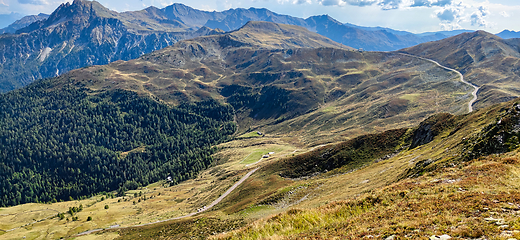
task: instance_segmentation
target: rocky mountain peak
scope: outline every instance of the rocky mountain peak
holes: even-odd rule
[[[75,25],[75,29],[78,29],[79,26],[85,26],[89,24],[89,19],[95,18],[106,17],[111,18],[118,14],[106,8],[98,2],[94,1],[79,0],[75,0],[72,4],[68,2],[62,4],[44,21],[34,23],[25,28],[19,30],[17,33],[27,33],[39,29],[56,26],[64,22],[71,21]]]
[[[458,35],[456,36],[463,37],[467,37],[472,39],[473,38],[484,38],[489,39],[500,40],[501,38],[493,34],[482,30],[479,30],[474,32],[470,32],[463,34]]]
[[[96,16],[103,17],[107,17],[115,14],[116,13],[108,9],[96,1],[79,0],[75,0],[72,4],[68,3],[62,4],[57,10],[52,13],[48,20],[54,21],[65,18],[75,18]]]
[[[340,25],[344,25],[342,23],[331,17],[330,16],[325,14],[326,15],[323,15],[313,16],[306,19],[306,22],[313,22],[317,24],[323,24],[330,25],[331,23]]]
[[[195,26],[199,27],[204,25],[208,20],[215,19],[222,19],[226,16],[221,12],[210,12],[194,9],[190,7],[179,3],[175,3],[162,9],[161,10],[165,16],[171,19],[177,20],[183,23],[191,26]]]
[[[169,12],[173,12],[177,13],[177,15],[185,16],[188,15],[196,9],[194,9],[181,3],[175,3],[171,5],[166,7],[165,10],[165,11]]]

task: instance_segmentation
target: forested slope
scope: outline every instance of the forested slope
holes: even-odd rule
[[[61,87],[51,86],[52,81],[43,81],[25,88],[0,96],[0,189],[0,207],[30,202],[44,202],[77,198],[104,191],[130,189],[166,178],[170,174],[175,183],[192,177],[211,164],[212,145],[227,139],[235,130],[232,107],[212,101],[200,102],[196,104],[184,104],[173,108],[149,98],[125,90],[114,90],[103,92],[94,92],[67,86]]]

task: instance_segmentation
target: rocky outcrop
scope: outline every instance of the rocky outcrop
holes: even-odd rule
[[[432,141],[434,138],[436,136],[444,130],[453,125],[455,118],[452,114],[446,113],[441,113],[432,116],[422,122],[419,126],[414,132],[410,149],[414,148],[418,146],[426,144]]]
[[[496,122],[485,127],[480,134],[475,137],[471,138],[466,142],[468,151],[467,153],[468,157],[473,158],[488,154],[501,153],[511,151],[520,147],[520,104],[516,103],[509,108],[498,118]]]

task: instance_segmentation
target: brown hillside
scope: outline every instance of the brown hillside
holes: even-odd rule
[[[396,128],[411,126],[418,123],[431,114],[441,112],[460,114],[467,112],[467,103],[470,99],[470,87],[461,83],[455,73],[443,69],[428,61],[396,53],[364,52],[355,51],[301,28],[288,25],[259,22],[251,22],[242,28],[230,33],[207,36],[179,42],[172,46],[127,62],[120,61],[107,65],[81,69],[59,78],[66,81],[95,90],[101,90],[117,88],[131,90],[156,97],[171,104],[212,98],[229,103],[235,108],[240,131],[258,130],[281,134],[295,134],[303,136],[304,144],[315,144],[349,138],[362,134]]]
[[[402,51],[423,57],[435,60],[444,65],[458,70],[464,74],[466,80],[480,87],[478,100],[475,104],[476,109],[491,105],[495,103],[507,101],[519,96],[520,90],[518,83],[520,79],[517,70],[520,59],[520,54],[518,50],[519,43],[514,40],[505,40],[492,34],[482,31],[468,33],[464,33],[453,37],[438,41],[421,44],[416,46],[404,49]]]

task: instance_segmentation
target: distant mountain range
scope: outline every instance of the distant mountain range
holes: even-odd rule
[[[0,64],[2,65],[0,77],[0,93],[21,87],[37,79],[52,77],[68,71],[86,66],[105,64],[119,60],[127,60],[136,58],[144,54],[169,46],[181,39],[185,39],[210,33],[212,29],[204,28],[189,28],[177,20],[170,20],[159,17],[153,18],[153,12],[151,8],[142,11],[122,14],[112,11],[95,2],[77,0],[73,4],[67,3],[62,5],[46,19],[34,22],[26,27],[17,30],[15,34],[6,34],[0,35]],[[137,18],[131,14],[141,16],[141,18]]]
[[[520,38],[520,31],[515,31],[505,30],[501,32],[496,35],[504,39],[519,38]]]
[[[0,14],[0,29],[3,28],[5,28],[10,24],[24,17],[24,16],[18,13],[11,12],[13,13],[5,14]]]
[[[37,15],[32,15],[26,16],[18,20],[6,27],[2,29],[0,29],[0,34],[7,33],[14,33],[18,30],[24,28],[37,21],[45,20],[50,16],[46,14],[41,13]]]
[[[413,46],[421,43],[443,39],[470,30],[462,30],[417,34],[378,27],[364,27],[342,23],[326,15],[314,16],[304,19],[275,13],[265,9],[250,8],[246,9],[239,8],[218,12],[201,11],[178,3],[162,8],[150,7],[143,10],[118,13],[110,10],[95,1],[76,0],[72,3],[63,4],[50,15],[43,14],[24,17],[0,31],[7,34],[0,35],[0,62],[2,66],[0,78],[0,93],[21,87],[37,79],[57,76],[68,71],[90,65],[100,65],[119,60],[129,60],[173,44],[180,40],[227,31],[233,31],[243,26],[249,21],[265,21],[300,26],[350,47],[372,51],[391,51]]]
[[[313,16],[306,19],[279,14],[266,9],[251,8],[247,9],[239,8],[218,12],[201,11],[179,3],[176,3],[161,9],[150,7],[140,11],[117,13],[113,12],[108,15],[122,20],[125,24],[135,29],[148,30],[173,30],[164,27],[164,25],[182,30],[195,30],[203,26],[214,29],[218,28],[224,31],[231,31],[239,28],[249,21],[264,21],[301,26],[330,38],[335,41],[356,48],[362,48],[369,51],[391,51],[429,41],[441,39],[471,30],[460,30],[415,34],[408,32],[379,27],[363,27],[347,23],[343,24],[327,15]],[[0,32],[12,33],[28,25],[30,21],[34,22],[44,19],[40,16],[28,16],[14,23]]]

